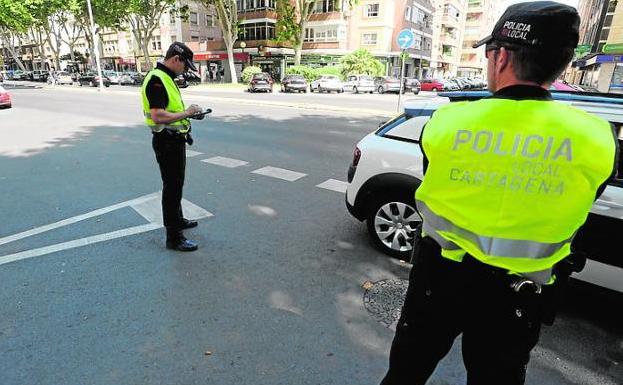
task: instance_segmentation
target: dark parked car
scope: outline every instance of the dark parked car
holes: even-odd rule
[[[32,79],[30,80],[42,82],[46,82],[49,76],[49,72],[44,70],[36,70],[32,71]]]
[[[281,87],[281,92],[289,92],[293,91],[306,93],[308,88],[308,84],[303,75],[288,75],[282,80]]]
[[[141,85],[143,81],[144,77],[142,74],[135,72],[123,72],[119,77],[119,85]]]
[[[87,85],[94,87],[98,87],[100,81],[99,76],[95,73],[87,73],[79,77],[78,81],[80,86]],[[110,80],[107,77],[103,76],[102,81],[105,87],[109,87],[111,83],[110,84]]]
[[[421,89],[421,85],[418,79],[414,78],[405,78],[405,84],[404,86],[405,92],[412,92],[417,95],[420,91]]]
[[[273,80],[269,73],[257,73],[253,75],[250,81],[248,89],[249,92],[265,91],[266,92],[273,92]]]
[[[192,72],[186,72],[186,73],[178,75],[175,79],[175,83],[177,84],[179,88],[185,88],[189,86],[190,85],[196,85],[201,83],[201,81],[200,77],[196,74]]]

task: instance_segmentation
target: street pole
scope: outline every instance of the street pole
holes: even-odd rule
[[[406,50],[403,50],[400,56],[402,61],[401,65],[400,80],[400,86],[398,102],[397,108],[397,112],[400,113],[401,103],[401,99],[404,87],[404,76],[405,56]]]
[[[91,1],[87,0],[87,4],[89,15],[91,27],[91,31],[92,35],[94,52],[96,60],[96,64],[99,80],[99,86],[98,91],[101,91],[103,88],[103,80],[100,62],[98,43],[97,39],[95,35],[95,26],[92,12]]]

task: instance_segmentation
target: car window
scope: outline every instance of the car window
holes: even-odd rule
[[[361,75],[360,80],[371,81],[373,80],[371,76],[362,76]]]
[[[415,142],[419,142],[423,127],[429,120],[431,116],[421,116],[411,117],[408,115],[402,115],[401,118],[395,121],[385,129],[384,137]]]

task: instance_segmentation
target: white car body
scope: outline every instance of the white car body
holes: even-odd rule
[[[119,84],[119,80],[121,75],[119,72],[111,71],[105,71],[104,74],[106,76],[109,78],[111,84]]]
[[[73,80],[71,76],[68,72],[62,71],[55,74],[56,82],[56,84],[73,84]]]
[[[373,77],[369,75],[349,75],[344,85],[344,90],[356,93],[373,93],[375,89],[375,86]]]
[[[407,243],[400,249],[394,247],[394,243],[382,245],[381,235],[374,238],[374,230],[378,234],[386,229],[371,223],[372,218],[376,223],[380,209],[374,217],[374,212],[385,202],[377,196],[400,190],[410,197],[409,203],[415,208],[413,194],[423,177],[423,156],[418,142],[422,129],[432,114],[440,106],[450,101],[446,99],[442,101],[428,102],[420,102],[406,107],[405,113],[386,123],[376,131],[363,138],[356,147],[358,163],[354,160],[349,170],[349,182],[346,193],[347,206],[352,215],[368,224],[368,229],[375,242],[387,253],[407,257],[411,249]],[[610,183],[594,204],[586,224],[580,231],[573,242],[576,248],[586,253],[588,257],[587,265],[582,272],[572,277],[617,291],[623,292],[623,262],[617,236],[623,233],[623,181]],[[619,130],[619,143],[623,142],[623,104],[609,104],[581,101],[558,101],[570,104],[600,116],[614,124]],[[619,161],[619,179],[621,175],[623,160]],[[419,216],[409,219],[413,221],[422,220]],[[410,119],[400,122],[407,115],[412,116]],[[381,202],[374,205],[375,200]],[[394,234],[394,240],[399,237]]]
[[[311,82],[310,89],[313,92],[336,92],[340,93],[344,91],[343,83],[338,76],[334,75],[321,75],[321,77]]]

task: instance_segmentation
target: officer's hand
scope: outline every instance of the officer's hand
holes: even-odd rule
[[[198,105],[194,104],[193,104],[187,108],[186,111],[187,115],[190,117],[201,112],[203,110]]]

